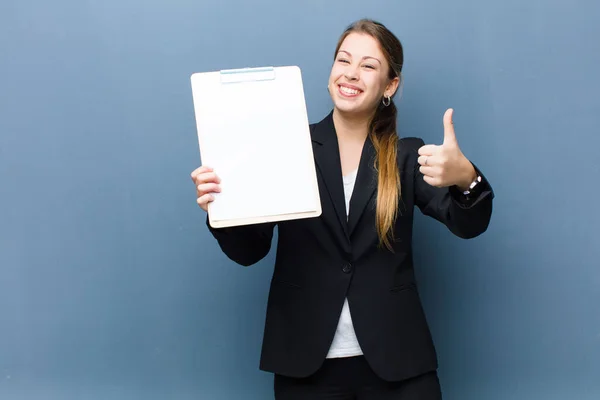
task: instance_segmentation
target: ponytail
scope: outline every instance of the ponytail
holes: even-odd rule
[[[380,104],[370,125],[369,134],[375,148],[377,155],[375,163],[375,167],[378,172],[378,182],[376,212],[376,227],[380,245],[384,245],[393,252],[392,244],[394,237],[393,229],[397,216],[401,190],[400,176],[397,161],[398,136],[396,130],[397,109],[392,100],[388,106]]]

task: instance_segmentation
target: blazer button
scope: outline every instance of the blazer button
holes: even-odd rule
[[[352,264],[348,263],[343,266],[342,271],[343,272],[347,274],[351,272],[352,270]]]

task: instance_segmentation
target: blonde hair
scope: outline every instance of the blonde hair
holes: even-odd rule
[[[389,250],[393,251],[392,243],[394,239],[393,229],[397,217],[401,191],[400,175],[397,160],[397,154],[398,138],[396,125],[397,109],[392,99],[387,107],[380,103],[376,110],[369,127],[369,135],[374,145],[377,155],[375,162],[375,167],[378,172],[378,182],[376,212],[376,228],[380,245],[385,245]],[[362,19],[349,26],[340,37],[334,54],[337,54],[344,39],[351,33],[361,33],[369,35],[377,40],[389,66],[388,79],[401,78],[401,73],[403,62],[403,49],[399,39],[381,23],[367,19]]]

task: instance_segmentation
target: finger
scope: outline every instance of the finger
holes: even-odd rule
[[[437,159],[437,157],[435,156],[428,155],[418,156],[418,163],[423,166],[429,166],[436,165]]]
[[[208,193],[197,198],[197,202],[200,207],[204,210],[207,211],[208,203],[214,201],[214,197],[212,194]]]
[[[199,196],[203,195],[207,193],[215,193],[221,192],[221,188],[218,184],[214,183],[210,182],[212,183],[207,183],[201,184],[197,186],[197,191]]]
[[[424,175],[433,178],[435,175],[436,170],[432,167],[426,166],[421,166],[419,169],[419,171]]]
[[[424,175],[423,178],[425,182],[432,186],[438,186],[438,179],[432,177],[427,175]]]
[[[210,167],[206,166],[202,166],[200,167],[195,169],[191,174],[192,179],[194,179],[198,174],[211,171],[213,170]]]
[[[213,169],[207,166],[201,166],[193,171],[191,174],[192,181],[193,180],[195,180],[196,176],[202,173],[208,172],[212,172],[213,170]]]
[[[429,155],[425,156],[421,156],[418,158],[418,162],[420,165],[427,166],[437,166],[441,165],[444,159],[444,155]]]
[[[197,175],[194,179],[195,182],[197,186],[204,183],[220,183],[221,181],[219,177],[213,172],[205,172]]]
[[[418,151],[418,154],[422,156],[430,156],[436,154],[439,150],[440,146],[434,145],[425,145],[421,147],[420,147]]]
[[[453,145],[457,144],[457,141],[454,128],[453,121],[453,109],[449,108],[445,113],[443,118],[444,130],[444,140],[443,145]]]

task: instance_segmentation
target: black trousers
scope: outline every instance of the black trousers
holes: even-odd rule
[[[355,357],[327,359],[319,370],[314,374],[306,378],[293,378],[275,374],[274,380],[275,400],[323,400],[327,399],[344,400],[442,400],[441,390],[437,374],[435,371],[406,380],[397,382],[387,382],[378,377],[372,370],[363,356]]]

